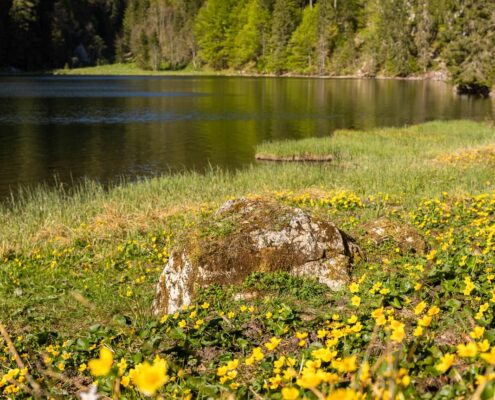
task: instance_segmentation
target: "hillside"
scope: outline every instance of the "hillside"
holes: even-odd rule
[[[0,66],[9,70],[48,70],[66,67],[71,68],[120,62],[133,62],[145,70],[180,70],[184,68],[238,71],[245,73],[282,74],[377,76],[431,76],[452,79],[463,93],[477,91],[486,94],[494,83],[495,67],[491,51],[495,43],[493,26],[495,7],[493,1],[415,0],[208,0],[160,1],[128,0],[68,1],[46,0],[19,1],[7,0],[0,12]]]

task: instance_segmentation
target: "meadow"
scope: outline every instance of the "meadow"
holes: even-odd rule
[[[5,343],[0,349],[0,390],[6,398],[68,398],[90,390],[93,383],[102,398],[133,399],[151,397],[190,399],[223,398],[322,399],[493,398],[495,389],[495,327],[494,322],[495,282],[495,129],[490,123],[452,121],[366,131],[338,131],[330,138],[263,144],[257,150],[283,155],[330,153],[335,157],[331,163],[260,163],[234,173],[212,170],[205,174],[187,173],[116,185],[108,189],[89,181],[75,187],[25,189],[0,206],[0,332]],[[180,234],[195,225],[203,223],[225,200],[242,196],[268,198],[305,209],[319,218],[329,219],[356,239],[367,255],[352,270],[352,283],[336,293],[312,280],[297,278],[282,273],[253,275],[239,287],[213,287],[203,290],[193,305],[173,315],[154,316],[151,311],[156,282]],[[427,244],[427,251],[411,251],[393,236],[381,242],[371,241],[366,231],[370,223],[383,218],[418,231]],[[252,300],[235,300],[239,289],[257,292]]]

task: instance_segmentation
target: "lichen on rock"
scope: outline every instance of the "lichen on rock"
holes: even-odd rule
[[[349,281],[351,263],[362,253],[354,240],[340,230],[331,222],[314,218],[302,209],[282,205],[270,200],[241,198],[226,202],[203,224],[190,231],[182,242],[173,252],[160,278],[153,308],[156,313],[172,313],[185,305],[189,305],[198,289],[207,287],[213,284],[228,285],[242,283],[251,273],[283,271],[299,276],[309,276],[315,278],[332,289],[338,289]]]
[[[370,222],[365,227],[366,231],[365,238],[374,245],[380,245],[384,243],[389,243],[400,249],[402,253],[424,254],[428,252],[429,248],[428,243],[417,229],[410,225],[383,217]]]

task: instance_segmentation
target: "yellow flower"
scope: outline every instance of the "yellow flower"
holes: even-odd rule
[[[125,359],[126,358],[121,358],[121,359],[118,364],[119,369],[118,373],[120,377],[121,376],[125,373],[127,367],[127,363]]]
[[[428,316],[432,316],[436,315],[440,312],[440,308],[436,306],[432,306],[428,311],[427,314]]]
[[[474,288],[475,290],[475,286],[471,280],[469,276],[465,277],[464,281],[466,285],[465,290],[464,288],[463,294],[466,296],[470,296],[471,293]]]
[[[487,339],[486,339],[481,342],[477,344],[478,348],[480,352],[487,352],[490,347],[490,345]]]
[[[206,309],[207,309],[211,306],[210,305],[208,302],[204,302],[201,306],[201,308]]]
[[[427,315],[424,316],[418,320],[418,325],[423,327],[427,327],[431,324],[432,318],[431,316]]]
[[[253,349],[252,354],[252,355],[245,360],[245,364],[249,366],[250,365],[251,365],[256,361],[261,361],[264,357],[261,347],[257,347]]]
[[[296,365],[296,359],[292,357],[288,357],[286,360],[287,365],[290,367],[292,367]]]
[[[130,377],[128,376],[124,376],[123,378],[122,376],[121,382],[122,386],[127,388],[129,386],[130,382]]]
[[[390,293],[390,289],[386,288],[384,288],[380,290],[380,294],[385,295],[389,294]]]
[[[302,375],[296,382],[300,387],[308,389],[311,388],[316,388],[323,380],[324,376],[324,372],[320,371],[314,372],[314,371],[307,369],[309,370],[304,369],[302,373]]]
[[[265,315],[265,316],[267,319],[271,319],[273,315],[272,312],[267,312]]]
[[[354,282],[350,284],[349,287],[350,292],[354,294],[355,293],[359,292],[359,284]]]
[[[270,383],[269,388],[273,390],[278,388],[282,380],[282,379],[280,375],[276,375],[276,376],[269,378],[268,380]]]
[[[333,360],[332,363],[332,367],[342,373],[347,372],[353,372],[357,370],[356,356],[352,356],[345,358],[342,360]]]
[[[476,326],[470,334],[470,337],[474,339],[478,339],[482,337],[484,333],[485,329],[484,327]]]
[[[277,360],[275,360],[273,364],[274,364],[275,369],[280,369],[284,366],[286,358],[284,357],[286,356],[282,356]]]
[[[79,366],[78,370],[79,372],[83,372],[87,369],[87,365],[84,363],[83,363]]]
[[[479,356],[486,362],[491,365],[495,365],[495,347],[491,349],[490,353],[484,353]]]
[[[329,394],[327,397],[327,400],[353,400],[358,399],[358,397],[354,390],[350,389],[337,389]],[[384,396],[383,398],[388,398]]]
[[[351,300],[351,304],[356,307],[360,307],[359,306],[361,302],[361,298],[358,296],[353,296]]]
[[[325,348],[321,348],[317,350],[315,350],[311,353],[313,358],[318,359],[324,362],[329,362],[337,355],[337,351],[332,351],[329,349]]]
[[[292,379],[293,378],[297,376],[297,372],[294,368],[290,367],[288,369],[287,367],[283,373],[283,378],[287,381],[291,381]]]
[[[157,357],[152,364],[145,362],[137,365],[134,369],[130,371],[130,377],[134,385],[146,396],[153,396],[159,388],[166,384],[169,378],[167,375],[167,364],[165,360]]]
[[[237,368],[239,364],[239,360],[237,359],[235,359],[228,362],[227,365],[228,370],[233,370]]]
[[[181,329],[182,328],[186,327],[187,323],[184,319],[182,320],[178,323],[178,325]]]
[[[423,328],[421,326],[417,326],[414,331],[413,334],[413,336],[418,337],[422,336],[424,332]]]
[[[417,315],[421,314],[426,307],[426,302],[422,301],[419,303],[418,303],[414,310],[415,315]]]
[[[473,342],[471,342],[466,345],[460,343],[457,347],[457,354],[462,357],[474,357],[477,355],[478,351],[476,344]]]
[[[297,388],[293,387],[284,387],[281,392],[283,400],[296,400],[299,396],[299,391]]]
[[[227,316],[229,319],[233,319],[235,317],[235,313],[231,311],[227,314]]]
[[[393,321],[392,326],[392,333],[390,337],[392,341],[394,341],[398,343],[400,343],[404,340],[405,336],[404,324],[397,321]]]
[[[296,332],[296,337],[301,340],[306,338],[308,337],[308,333],[306,332]]]
[[[414,287],[415,291],[419,291],[422,287],[422,284],[420,283],[416,283]]]
[[[265,343],[265,346],[268,350],[272,351],[276,349],[277,348],[281,341],[282,340],[275,337],[272,337],[269,342]]]
[[[438,363],[435,368],[439,371],[439,372],[444,373],[451,367],[456,357],[452,354],[445,354],[445,355],[441,357],[439,365]]]
[[[93,359],[88,362],[88,366],[90,370],[92,375],[97,377],[101,376],[105,376],[109,374],[113,364],[113,353],[106,347],[102,347],[100,351],[98,359]]]

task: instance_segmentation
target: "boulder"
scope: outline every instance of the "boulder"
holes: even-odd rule
[[[402,253],[410,253],[422,255],[429,251],[429,247],[427,242],[421,234],[413,226],[383,217],[370,222],[365,227],[366,231],[365,238],[373,244],[376,245],[380,245],[384,243],[388,243],[400,249]]]
[[[331,222],[314,218],[306,212],[300,209],[282,205],[270,200],[242,198],[226,202],[205,222],[188,232],[173,251],[160,277],[153,307],[156,314],[173,313],[182,307],[191,303],[197,290],[213,284],[241,284],[251,273],[283,271],[299,276],[307,276],[315,278],[335,290],[349,282],[351,263],[362,253],[354,240],[340,230]]]

